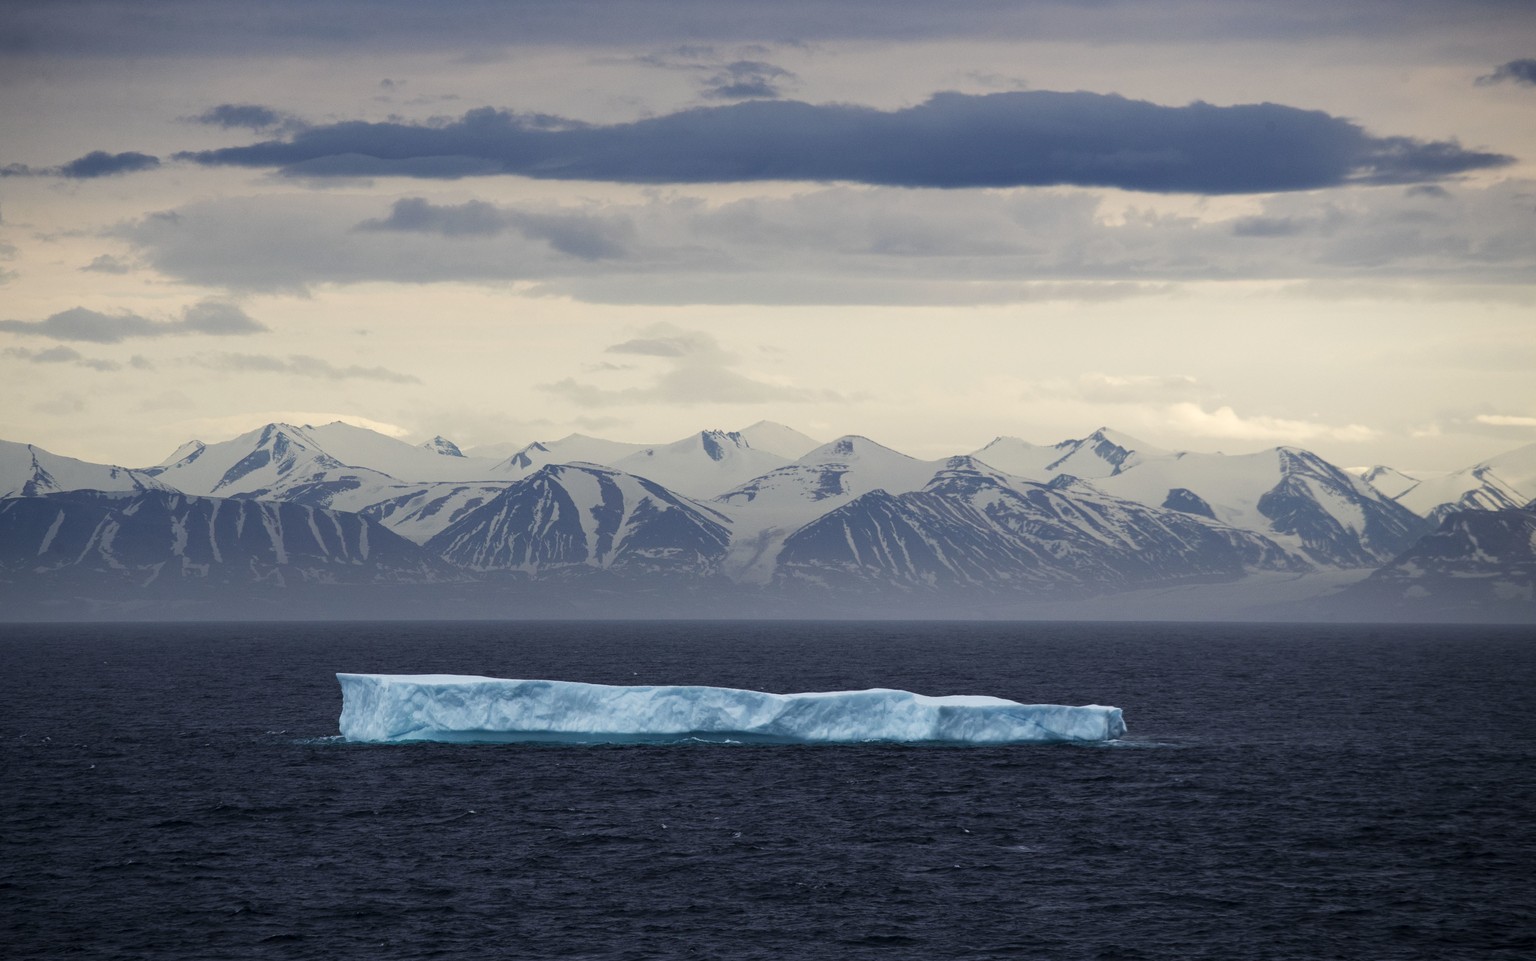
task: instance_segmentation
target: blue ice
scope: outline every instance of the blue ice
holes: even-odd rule
[[[553,680],[520,680],[458,675],[394,675],[338,673],[343,695],[340,734],[356,742],[446,741],[453,742],[561,741],[579,743],[668,742],[690,739],[772,743],[932,743],[989,745],[1112,740],[1126,733],[1119,707],[1030,704],[977,695],[928,696],[893,689],[785,694],[702,686],[617,686]]]

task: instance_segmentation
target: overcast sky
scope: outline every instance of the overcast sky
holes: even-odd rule
[[[574,431],[645,443],[772,418],[823,439],[856,432],[923,458],[970,451],[1003,433],[1046,444],[1109,425],[1165,448],[1245,452],[1284,443],[1308,447],[1341,464],[1449,470],[1536,440],[1536,9],[1526,0],[1011,0],[836,2],[382,0],[11,0],[0,52],[0,437],[87,459],[143,467],[192,437],[216,442],[269,421],[361,423],[414,442],[440,433],[464,445],[555,439]]]

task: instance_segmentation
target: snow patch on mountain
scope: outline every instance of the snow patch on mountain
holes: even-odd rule
[[[617,469],[650,479],[670,489],[693,497],[706,498],[715,496],[783,464],[785,459],[779,455],[754,449],[741,433],[707,430],[667,445],[646,448],[619,459],[612,465]]]
[[[1436,524],[1452,513],[1463,510],[1499,510],[1522,507],[1536,499],[1536,442],[1451,473],[1423,476],[1417,485],[1396,496],[1398,502]]]
[[[1306,570],[1310,565],[1266,537],[1108,495],[1084,480],[1064,475],[1045,485],[1001,473],[973,457],[952,458],[921,490],[897,495],[876,489],[828,513],[788,536],[779,557],[778,583],[812,585],[835,589],[929,591],[944,588],[1082,593],[1194,577],[1232,578],[1251,570]]]
[[[730,540],[729,519],[718,511],[672,492],[647,479],[596,465],[548,465],[509,487],[449,525],[426,543],[427,547],[457,565],[480,571],[502,570],[536,574],[599,570],[628,575],[712,575]]]
[[[0,497],[31,496],[74,490],[126,491],[163,490],[168,487],[147,471],[97,464],[55,454],[35,445],[0,441]]]

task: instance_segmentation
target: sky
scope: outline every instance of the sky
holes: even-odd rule
[[[735,0],[374,0],[11,0],[0,36],[0,437],[93,461],[145,467],[192,438],[216,442],[271,421],[357,423],[415,443],[441,434],[466,447],[552,440],[573,432],[654,444],[770,418],[823,440],[855,432],[924,459],[972,451],[1001,434],[1049,444],[1108,425],[1161,448],[1239,453],[1290,443],[1344,465],[1451,471],[1536,439],[1536,9],[1526,0],[1290,0],[997,0],[742,3]]]

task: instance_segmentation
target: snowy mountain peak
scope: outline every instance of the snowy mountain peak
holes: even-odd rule
[[[763,420],[743,429],[739,432],[752,448],[774,454],[792,460],[797,459],[822,443],[802,433],[777,422]]]
[[[418,446],[424,449],[440,455],[454,457],[464,457],[462,450],[453,442],[437,434],[434,438]]]
[[[800,463],[812,464],[843,460],[849,458],[863,458],[867,457],[892,458],[912,462],[916,459],[884,446],[862,435],[845,435],[814,449],[799,458]]]
[[[168,457],[155,466],[159,468],[166,468],[182,462],[190,462],[202,454],[208,446],[199,440],[194,439],[183,444],[179,447]]]
[[[479,570],[564,571],[571,574],[595,570],[644,572],[654,574],[710,572],[730,541],[729,520],[721,513],[682,497],[645,478],[597,465],[546,465],[465,514],[427,542],[429,549],[457,564]]]
[[[740,432],[726,432],[718,430],[704,430],[697,436],[703,450],[712,460],[719,461],[728,457],[728,448],[745,449],[751,446]]]
[[[1382,465],[1376,465],[1364,471],[1361,476],[1364,481],[1390,498],[1397,499],[1419,484],[1420,480],[1393,468]]]
[[[165,485],[155,479],[153,471],[130,470],[113,465],[100,465],[54,454],[34,445],[0,441],[0,497],[34,497],[62,491],[90,490],[124,492],[164,489]]]
[[[707,430],[661,447],[648,447],[613,462],[614,467],[656,481],[673,490],[695,497],[713,497],[784,464],[785,458],[754,449],[739,432]]]
[[[1137,439],[1106,427],[1101,427],[1083,439],[1057,446],[1067,448],[1067,453],[1046,466],[1046,470],[1052,473],[1072,472],[1087,478],[1100,478],[1117,474],[1133,466],[1146,456],[1161,456],[1169,453],[1150,446]]]
[[[1106,442],[1128,450],[1159,454],[1168,453],[1126,433],[1102,425],[1086,438],[1095,442]]]

